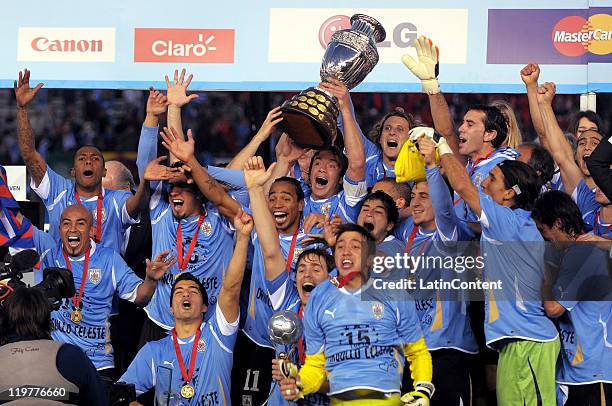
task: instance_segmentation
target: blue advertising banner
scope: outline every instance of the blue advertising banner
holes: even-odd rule
[[[421,84],[401,63],[402,54],[415,55],[414,41],[420,34],[430,37],[440,48],[440,81],[444,92],[524,92],[518,71],[529,61],[541,64],[543,80],[556,82],[559,93],[574,93],[612,91],[612,2],[577,0],[468,0],[464,1],[434,0],[422,5],[398,0],[388,0],[383,3],[370,0],[334,1],[313,0],[288,2],[277,0],[214,2],[187,0],[174,4],[157,0],[143,0],[91,2],[29,0],[26,12],[19,1],[5,0],[0,18],[4,33],[0,38],[0,87],[11,87],[18,71],[26,67],[32,71],[32,80],[44,82],[47,87],[72,88],[112,88],[141,89],[151,86],[164,87],[163,76],[185,66],[194,76],[192,90],[238,90],[291,91],[300,90],[319,82],[319,69],[327,42],[334,32],[350,27],[350,16],[357,13],[368,14],[381,22],[388,35],[379,45],[380,63],[355,91],[418,92]]]

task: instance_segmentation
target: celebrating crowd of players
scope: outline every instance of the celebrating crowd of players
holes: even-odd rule
[[[203,167],[195,157],[196,135],[181,127],[181,108],[197,95],[186,95],[192,77],[176,71],[164,94],[151,88],[138,148],[138,187],[118,162],[106,162],[97,147],[83,146],[76,151],[70,180],[55,173],[37,151],[26,107],[43,85],[30,88],[27,69],[15,83],[18,141],[35,193],[44,201],[49,217],[50,233],[34,229],[34,242],[43,266],[67,267],[73,274],[77,294],[52,313],[52,338],[83,349],[108,386],[117,381],[135,385],[139,403],[150,403],[155,384],[171,379],[171,404],[226,405],[290,404],[331,405],[469,405],[492,396],[499,405],[598,405],[612,402],[612,337],[610,283],[607,243],[612,236],[612,205],[588,170],[603,161],[587,159],[606,138],[596,113],[581,112],[570,140],[559,127],[553,109],[554,83],[538,86],[539,66],[530,64],[519,72],[526,86],[531,116],[539,143],[521,143],[512,107],[506,104],[470,106],[457,132],[437,79],[438,49],[424,36],[417,40],[418,59],[402,58],[407,68],[421,80],[431,108],[434,129],[418,125],[403,109],[387,113],[367,138],[357,124],[349,92],[339,80],[318,85],[338,100],[343,144],[315,151],[303,149],[283,133],[276,146],[276,161],[267,168],[255,152],[283,119],[279,108],[273,109],[249,144],[224,167]],[[483,259],[482,281],[500,281],[507,290],[484,289],[481,303],[460,293],[421,288],[402,294],[372,288],[378,278],[393,279],[396,268],[374,275],[371,264],[379,257],[440,257],[464,255],[469,240]],[[292,359],[275,359],[282,349],[269,338],[268,320],[277,310],[292,310],[303,320],[304,334]],[[109,327],[115,296],[143,307],[146,314],[142,328],[135,322]],[[417,182],[406,182],[406,142],[418,149],[425,175]],[[138,337],[138,354],[121,362],[113,354],[113,345],[124,336]],[[414,269],[414,280],[435,282],[455,275],[438,266]],[[138,250],[145,262],[134,261],[129,246],[145,241]],[[158,136],[170,155],[158,157]],[[167,125],[160,133],[159,116],[167,113]],[[150,241],[142,237],[138,227],[150,228]],[[119,316],[131,310],[119,303]]]

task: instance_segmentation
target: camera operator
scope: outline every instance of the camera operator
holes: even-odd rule
[[[4,345],[0,346],[0,357],[2,364],[0,371],[0,403],[24,398],[26,392],[28,396],[48,399],[50,404],[57,404],[50,401],[62,401],[68,404],[99,405],[107,405],[109,397],[93,364],[81,349],[74,345],[51,341],[50,330],[51,324],[50,309],[47,299],[40,290],[28,288],[18,288],[9,295],[2,305],[5,311],[4,323],[1,327],[4,334]],[[20,391],[15,388],[25,387],[44,388],[45,390]]]

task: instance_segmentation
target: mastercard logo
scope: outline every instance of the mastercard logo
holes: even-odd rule
[[[336,15],[331,17],[324,21],[319,30],[319,41],[321,46],[325,49],[331,38],[334,33],[341,30],[350,28],[351,26],[350,17],[343,15]]]
[[[598,55],[604,55],[612,53],[612,16],[608,14],[595,14],[586,19],[579,16],[568,16],[558,21],[555,26],[552,33],[552,38],[553,44],[557,51],[566,56],[573,57],[578,57],[588,52]]]

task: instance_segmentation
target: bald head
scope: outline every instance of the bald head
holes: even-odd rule
[[[90,226],[93,225],[93,217],[90,211],[84,206],[80,204],[75,204],[65,208],[61,215],[60,222],[64,220],[64,219],[77,218],[86,220]]]
[[[93,236],[93,218],[91,213],[87,208],[82,205],[72,205],[63,210],[61,217],[59,228],[61,238],[64,250],[71,256],[81,256],[90,246],[90,240]]]
[[[102,180],[102,186],[105,188],[115,190],[123,190],[131,192],[135,188],[135,183],[132,175],[129,169],[123,164],[121,162],[112,160],[105,163],[106,175]]]

